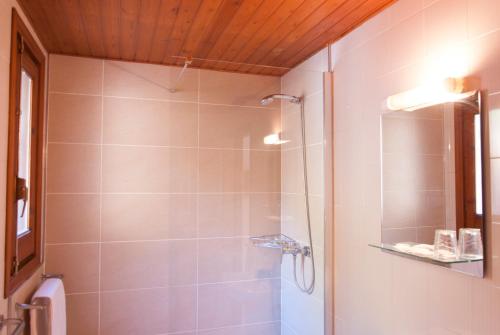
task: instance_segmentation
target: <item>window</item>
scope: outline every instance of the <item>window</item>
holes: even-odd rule
[[[12,15],[11,50],[8,147],[6,226],[5,297],[9,296],[26,280],[36,271],[41,264],[42,187],[42,178],[44,134],[44,100],[45,58],[35,41],[14,9]]]

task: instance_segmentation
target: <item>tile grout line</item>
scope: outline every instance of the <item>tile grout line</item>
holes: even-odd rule
[[[280,149],[247,148],[218,147],[210,147],[190,146],[168,145],[161,145],[139,144],[106,143],[79,142],[52,141],[48,141],[47,144],[62,145],[71,145],[94,146],[124,147],[137,148],[154,148],[177,149],[197,149],[210,150],[233,151],[245,151],[268,152],[280,152]],[[322,144],[320,143],[314,143],[309,146],[315,145]]]
[[[103,168],[103,147],[102,145],[104,141],[104,97],[103,99],[104,91],[104,71],[105,63],[103,59],[102,63],[101,74],[101,112],[100,153],[100,164],[99,187],[99,233],[98,256],[98,309],[97,330],[97,334],[100,335],[101,331],[101,305],[102,303],[101,290],[102,259],[101,261],[102,253],[102,205],[103,201],[102,200]]]
[[[247,239],[253,235],[237,235],[233,236],[215,236],[183,238],[150,239],[136,240],[122,240],[96,241],[92,241],[70,242],[50,242],[46,244],[52,246],[63,245],[79,245],[102,244],[109,244],[132,243],[160,242],[183,242],[201,240],[215,240],[226,239],[224,240],[233,239]]]
[[[266,325],[270,325],[278,323],[280,323],[280,319],[275,319],[277,320],[266,321],[260,322],[246,323],[234,325],[224,326],[212,328],[207,328],[201,329],[201,331],[206,332],[210,332],[220,330],[226,330],[243,327],[257,326]],[[154,334],[157,335],[177,335],[192,334],[192,329],[191,331],[186,331],[173,332]]]
[[[110,293],[131,292],[151,290],[166,289],[179,288],[196,287],[205,286],[224,285],[244,283],[266,282],[275,281],[280,281],[282,277],[269,277],[267,278],[256,278],[236,280],[221,281],[211,282],[206,282],[195,284],[182,284],[162,286],[143,287],[133,288],[110,289],[104,290],[101,292]],[[76,292],[66,293],[65,295],[69,296],[76,295],[84,295],[95,294],[100,293],[97,291],[89,291],[85,292]]]
[[[199,203],[200,167],[200,99],[201,77],[201,71],[197,70],[198,75],[197,78],[197,158],[196,181],[196,243],[196,300],[195,323],[195,333],[198,334],[199,324],[199,262],[199,234],[200,228],[199,221],[200,223],[199,216],[200,216]]]
[[[267,191],[257,192],[246,191],[236,192],[225,192],[220,192],[160,192],[102,192],[102,194],[107,195],[198,195],[196,194],[205,195],[276,195],[282,193],[278,191],[273,191],[265,192]],[[47,192],[48,195],[98,195],[100,192]],[[295,194],[294,192],[289,194]]]
[[[68,92],[55,91],[51,91],[47,93],[50,94],[66,95],[81,96],[98,97],[102,96],[103,98],[122,99],[157,102],[162,102],[179,103],[203,105],[218,106],[234,107],[243,108],[260,109],[265,110],[277,110],[280,108],[257,106],[259,105],[247,105],[227,104],[223,103],[201,102],[198,94],[197,100],[178,100],[155,98],[133,97],[122,96],[104,95],[84,93]],[[314,95],[315,93],[309,94]]]
[[[280,206],[280,234],[284,234],[284,222],[283,218],[284,204],[283,200],[284,198],[283,194],[284,176],[283,169],[285,160],[284,159],[284,155],[285,151],[282,145],[280,148]],[[280,335],[282,326],[284,298],[281,282],[283,276],[283,272],[284,265],[282,260],[280,266],[280,288],[279,292],[280,296],[279,303],[280,301],[279,314],[280,323],[279,327]],[[286,132],[285,131],[285,127],[286,121],[288,114],[286,110],[286,106],[282,102],[280,105],[280,128],[282,133]],[[283,93],[284,89],[284,75],[280,79],[280,93]],[[283,258],[283,254],[281,257]]]

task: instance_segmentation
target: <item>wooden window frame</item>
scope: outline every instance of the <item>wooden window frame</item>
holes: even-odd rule
[[[4,296],[8,297],[33,275],[42,264],[42,227],[43,205],[43,170],[45,134],[45,57],[35,40],[14,8],[12,12],[9,99],[8,154],[7,159],[6,229],[5,272],[5,285]],[[21,91],[21,81],[22,69],[28,71],[33,80],[33,85],[31,107],[32,129],[30,159],[30,169],[29,208],[25,209],[29,212],[29,231],[18,236],[17,231],[17,221],[18,211],[17,206],[18,198],[16,194],[19,184],[17,180],[19,140],[19,118]]]

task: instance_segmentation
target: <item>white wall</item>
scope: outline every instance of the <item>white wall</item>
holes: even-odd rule
[[[295,285],[293,278],[293,258],[289,255],[284,257],[282,264],[282,335],[319,335],[324,333],[324,248],[324,211],[323,140],[323,72],[327,70],[327,50],[323,49],[282,77],[282,93],[304,97],[306,128],[306,140],[308,168],[308,181],[310,196],[310,207],[314,253],[316,268],[316,282],[315,289],[312,295],[301,292]],[[303,245],[309,245],[307,231],[304,188],[300,110],[299,105],[283,102],[282,107],[282,139],[290,141],[282,145],[281,169],[282,181],[282,233],[298,241]],[[308,258],[306,265],[306,277],[309,283],[311,276],[311,266]],[[301,273],[298,269],[298,277],[301,278]],[[300,261],[296,262],[300,269]]]
[[[7,148],[8,122],[9,90],[10,45],[12,8],[15,8],[22,18],[24,22],[28,26],[38,42],[35,34],[17,2],[14,0],[0,0],[0,249],[3,253],[5,249],[5,228],[6,184]],[[0,314],[7,315],[7,310],[9,310],[12,317],[15,309],[13,307],[16,301],[23,301],[32,293],[33,289],[37,286],[40,279],[41,269],[22,287],[9,299],[0,299]],[[0,291],[3,297],[4,283],[4,253],[0,258]],[[45,55],[47,56],[43,47],[38,43]]]
[[[500,205],[500,121],[500,21],[496,18],[500,8],[499,0],[401,0],[360,27],[335,44],[333,55],[335,78],[335,118],[334,122],[335,154],[335,284],[336,334],[401,335],[406,334],[444,335],[451,334],[496,335],[500,328]],[[488,184],[494,196],[489,204],[495,216],[487,224],[488,242],[486,279],[478,279],[455,273],[443,268],[390,255],[368,247],[368,243],[380,241],[381,194],[380,185],[380,119],[382,102],[389,95],[415,87],[432,77],[444,77],[454,75],[471,75],[480,77],[482,86],[487,91],[491,122],[491,180]]]

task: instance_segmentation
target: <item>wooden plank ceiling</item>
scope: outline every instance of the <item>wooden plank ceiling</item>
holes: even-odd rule
[[[193,56],[193,67],[258,74],[281,75],[319,50],[344,35],[395,0],[42,0],[19,0],[27,15],[48,51],[52,53],[173,65],[183,65],[185,57]]]

